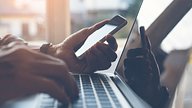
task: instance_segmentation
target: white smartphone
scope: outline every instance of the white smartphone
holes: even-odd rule
[[[127,23],[126,19],[119,15],[117,15],[113,17],[110,21],[94,32],[87,38],[81,48],[77,50],[75,54],[76,54],[77,57],[80,57],[82,55],[90,48],[98,42],[100,41],[104,42],[105,41],[104,38],[106,36],[109,34],[113,35],[114,34],[123,27],[127,24]]]

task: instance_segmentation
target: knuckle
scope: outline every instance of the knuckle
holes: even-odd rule
[[[81,31],[82,35],[86,35],[90,29],[89,27],[85,27],[87,28],[83,28]]]
[[[69,72],[68,66],[64,61],[62,62],[61,63],[61,67],[62,71],[65,71],[61,73],[65,74],[64,75]]]
[[[24,44],[18,41],[15,41],[10,43],[9,42],[8,47],[13,47],[21,45],[22,45]]]
[[[97,48],[102,49],[105,51],[109,50],[110,49],[108,45],[104,43],[98,42],[96,45]]]
[[[20,47],[18,46],[17,48],[17,46],[13,48],[8,55],[8,57],[12,58],[10,59],[16,62],[17,64],[17,62],[22,63],[24,61],[30,60],[29,59],[29,55],[30,56],[29,52],[26,48]],[[18,65],[20,65],[19,63]]]
[[[3,38],[7,38],[14,37],[10,34],[8,34],[3,37]]]
[[[117,55],[118,54],[115,53],[111,54],[112,56],[111,60],[114,61],[117,59]]]
[[[111,67],[111,63],[106,63],[102,65],[101,64],[99,69],[104,70],[102,69],[107,69]]]
[[[26,53],[28,51],[24,48],[19,46],[16,46],[14,52],[15,55],[20,56]]]
[[[55,91],[58,91],[58,87],[57,87],[56,83],[52,82],[54,81],[48,80],[43,80],[44,84],[44,86],[42,86],[39,88],[40,92],[41,92],[47,93],[53,95]]]

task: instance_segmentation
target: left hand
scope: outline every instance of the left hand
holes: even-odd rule
[[[7,34],[9,35],[5,35],[3,38],[2,36],[2,40],[0,37],[0,47],[6,45],[7,45],[12,42],[17,42],[25,44],[27,44],[24,40],[18,37],[14,36],[10,34]]]
[[[115,39],[115,38],[110,35],[106,36],[107,44],[99,42],[97,43],[89,49],[81,59],[77,58],[75,54],[75,51],[82,46],[82,43],[86,40],[88,36],[98,29],[107,22],[106,20],[92,26],[88,28],[85,28],[73,34],[66,39],[61,43],[53,46],[49,48],[48,53],[49,54],[59,58],[65,61],[67,64],[70,70],[71,71],[77,73],[82,72],[86,73],[90,73],[95,71],[97,70],[101,70],[109,68],[111,66],[111,62],[116,60],[117,56],[115,52],[117,49],[117,43]]]
[[[0,48],[0,105],[3,103],[13,99],[20,98],[24,96],[27,96],[39,93],[44,93],[48,94],[54,98],[58,99],[61,102],[66,105],[68,105],[70,101],[75,100],[78,96],[78,88],[74,79],[69,72],[68,68],[65,62],[57,58],[44,54],[38,52],[30,49],[30,48],[22,43],[15,41],[17,42],[12,42],[4,47]]]

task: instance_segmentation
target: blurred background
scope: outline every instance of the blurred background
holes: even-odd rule
[[[124,16],[130,16],[134,10],[127,11],[127,7],[128,9],[130,5],[138,2],[132,2],[132,0],[66,0],[62,1],[44,0],[0,0],[0,35],[2,36],[10,33],[23,38],[28,41],[34,42],[41,42],[53,40],[56,44],[60,40],[66,38],[70,34],[80,29],[91,25],[103,19],[108,18],[116,14],[120,14]],[[165,52],[169,52],[174,49],[185,49],[191,47],[192,43],[192,39],[191,37],[192,33],[191,28],[192,20],[192,10],[188,12],[188,13],[171,32],[163,42],[161,46]],[[138,18],[138,24],[147,27],[151,26],[150,25],[158,16],[173,0],[144,0],[143,4],[140,11]],[[58,24],[58,22],[53,20],[57,20],[57,16],[65,20],[70,22],[68,23],[64,22],[59,24],[64,24],[62,29],[68,29],[66,30],[60,30],[61,33],[52,33]],[[120,39],[126,37],[127,33],[126,30],[120,32],[117,36]],[[60,9],[59,13],[53,12]],[[54,4],[62,4],[58,6],[54,6]],[[63,12],[65,11],[69,11],[69,13]],[[58,36],[62,34],[64,36]],[[65,17],[68,13],[69,15]]]

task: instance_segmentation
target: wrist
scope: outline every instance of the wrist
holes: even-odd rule
[[[43,44],[40,48],[40,52],[51,55],[54,55],[55,53],[55,47],[54,49],[55,46],[51,43],[46,43],[48,44]]]

